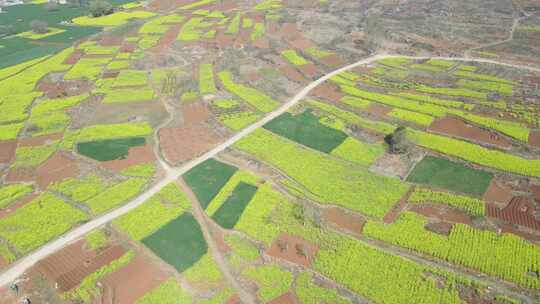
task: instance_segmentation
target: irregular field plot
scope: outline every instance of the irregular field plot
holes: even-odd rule
[[[430,156],[426,156],[413,170],[410,174],[407,179],[410,182],[427,184],[457,192],[465,193],[477,196],[482,196],[486,190],[492,178],[492,174],[487,172],[466,167],[460,164],[452,162],[448,160]]]
[[[146,237],[141,241],[156,254],[165,261],[181,272],[187,269],[197,262],[207,251],[207,245],[204,240],[202,232],[197,222],[192,215],[188,213],[184,213],[175,219],[171,221],[149,236]]]
[[[99,161],[107,161],[124,158],[128,153],[129,148],[137,146],[143,146],[146,142],[145,138],[141,137],[132,137],[134,138],[117,139],[98,141],[80,143],[76,146],[79,153],[86,156]]]

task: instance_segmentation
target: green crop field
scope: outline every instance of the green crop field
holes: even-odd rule
[[[132,138],[114,139],[108,140],[96,141],[80,143],[77,144],[77,149],[78,153],[99,161],[106,161],[124,158],[128,155],[128,150],[132,147],[141,146],[145,144],[146,142],[145,138],[141,137],[134,137]]]
[[[426,184],[441,188],[447,189],[452,191],[464,193],[476,196],[482,196],[486,190],[492,178],[492,174],[487,172],[466,167],[460,164],[443,159],[430,156],[426,156],[421,162],[416,165],[414,169],[406,179],[410,182]]]
[[[257,191],[257,187],[241,182],[233,189],[231,194],[215,212],[212,217],[214,221],[224,228],[229,229],[233,228],[236,223],[244,210],[250,201]]]
[[[153,252],[180,272],[184,271],[192,266],[206,253],[208,249],[201,230],[197,222],[190,213],[184,213],[163,226],[158,230],[152,234],[142,239],[142,243],[153,251]]]

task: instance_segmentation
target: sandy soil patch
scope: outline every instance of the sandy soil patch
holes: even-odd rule
[[[513,197],[511,190],[506,188],[494,178],[490,183],[490,184],[483,197],[484,201],[488,203],[492,204],[500,208],[504,208],[509,204]]]
[[[136,300],[143,296],[150,290],[158,286],[168,278],[168,275],[156,265],[137,255],[128,265],[108,275],[101,280],[104,289],[102,302],[116,304],[131,304],[136,302]]]
[[[322,84],[317,86],[309,93],[316,97],[324,99],[329,101],[338,102],[343,96],[343,94],[337,88],[335,85],[328,83],[324,83]]]
[[[389,112],[393,109],[392,108],[378,104],[370,104],[367,108],[362,111],[364,112],[375,115],[380,117],[384,116]]]
[[[291,293],[293,292],[288,292],[274,299],[273,299],[266,303],[268,304],[296,304],[297,302],[296,297]]]
[[[491,132],[468,123],[460,119],[453,117],[444,117],[435,120],[428,128],[429,131],[433,132],[465,139],[506,149],[510,148],[512,146],[512,142],[494,132]]]
[[[530,146],[540,148],[540,131],[531,131],[529,135],[528,143]]]
[[[408,206],[408,210],[412,211],[427,217],[449,222],[457,223],[461,223],[471,225],[472,221],[470,217],[465,213],[455,209],[453,209],[443,205],[431,204],[415,204]]]
[[[220,142],[220,138],[218,134],[205,124],[193,124],[175,128],[164,128],[159,131],[159,133],[161,148],[165,156],[171,163],[176,164],[180,163],[198,156],[213,147]]]
[[[79,51],[74,51],[69,57],[64,60],[63,64],[65,64],[72,65],[76,63],[83,57],[84,53],[83,51],[77,50]]]
[[[304,77],[294,68],[290,66],[280,66],[279,69],[286,77],[294,81],[301,83],[305,83],[306,81]]]
[[[487,216],[500,219],[510,223],[527,227],[535,230],[540,231],[540,221],[533,216],[534,213],[537,212],[535,204],[530,198],[521,196],[515,196],[510,202],[507,206],[503,208],[499,208],[492,204],[486,204],[486,212]]]
[[[324,209],[322,215],[323,219],[333,225],[348,232],[355,234],[360,234],[365,223],[365,219],[361,216],[341,209],[336,207],[330,207]]]
[[[0,142],[0,163],[9,163],[14,158],[15,152],[17,145],[17,141],[13,140],[14,141],[6,141]]]
[[[61,139],[63,137],[63,133],[54,133],[56,134],[52,134],[36,137],[27,138],[19,139],[18,145],[19,147],[34,146],[39,146],[52,143],[53,141]]]
[[[155,157],[153,151],[152,146],[148,145],[143,145],[145,146],[131,147],[128,151],[128,155],[123,159],[108,161],[100,163],[101,167],[117,172],[117,173],[127,168],[135,165],[153,162],[155,161]]]
[[[292,263],[308,267],[310,266],[314,256],[319,249],[317,245],[301,238],[284,233],[276,238],[266,252],[268,255],[286,260]]]
[[[36,169],[37,177],[37,183],[40,189],[45,189],[50,183],[59,182],[66,179],[75,177],[79,175],[79,167],[77,161],[73,160],[66,152],[58,151],[49,158],[46,162]]]

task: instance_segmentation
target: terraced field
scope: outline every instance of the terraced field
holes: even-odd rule
[[[17,303],[28,297],[34,303],[509,303],[536,303],[540,301],[540,107],[538,91],[539,68],[495,60],[437,56],[441,51],[430,56],[372,55],[388,41],[367,30],[373,21],[360,16],[370,5],[353,1],[229,1],[199,0],[131,2],[114,0],[111,14],[93,17],[87,4],[47,4],[40,1],[8,7],[0,14],[0,219],[0,283],[0,303]],[[48,23],[48,30],[38,34],[29,23],[38,16]],[[527,36],[521,38],[531,42],[535,23],[525,16]],[[20,292],[16,293],[5,287],[16,280]],[[453,55],[458,46],[452,45],[446,50]],[[481,52],[481,48],[466,52],[470,55]]]

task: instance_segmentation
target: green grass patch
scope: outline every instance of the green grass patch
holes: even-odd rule
[[[219,193],[220,189],[224,186],[237,170],[237,168],[224,163],[222,163],[214,159],[209,159],[188,171],[183,176],[186,183],[189,186],[196,196],[203,209],[207,207],[215,196]]]
[[[9,206],[10,204],[32,192],[33,192],[33,188],[31,185],[21,184],[12,184],[0,188],[0,208],[4,208]]]
[[[208,63],[204,64],[199,65],[199,90],[201,95],[212,94],[216,93],[217,89],[215,83],[213,69],[213,65]]]
[[[218,118],[222,124],[231,129],[235,131],[238,131],[250,125],[259,119],[260,115],[252,112],[235,112],[231,113],[221,114]]]
[[[445,192],[435,191],[430,189],[417,187],[407,201],[412,204],[421,204],[425,203],[444,204],[459,209],[468,213],[473,216],[485,216],[485,203],[481,200],[466,196]]]
[[[49,189],[56,191],[69,198],[77,202],[84,202],[93,197],[103,192],[108,186],[107,182],[97,175],[93,174],[89,174],[84,177],[76,179],[70,179],[63,181],[60,183],[55,183],[49,186]]]
[[[113,87],[134,86],[142,86],[147,85],[148,81],[148,76],[146,71],[132,70],[122,70],[116,78],[114,82]]]
[[[302,114],[294,115],[288,112],[283,114],[264,125],[264,128],[274,133],[282,136],[309,147],[325,153],[329,153],[343,142],[347,137],[346,133],[333,129],[321,124],[318,117],[315,116],[310,110],[306,110]]]
[[[154,163],[146,163],[144,164],[140,164],[131,166],[121,171],[120,174],[124,176],[133,177],[141,177],[150,178],[154,176],[156,172],[156,169]]]
[[[225,33],[228,34],[237,34],[239,30],[240,26],[241,18],[242,13],[236,13],[232,20],[231,21]]]
[[[417,183],[426,184],[460,193],[464,193],[479,197],[483,195],[493,177],[491,173],[470,168],[460,164],[444,159],[431,156],[426,156],[422,161],[418,163],[408,177],[406,181]]]
[[[256,23],[254,26],[253,30],[250,35],[250,39],[253,41],[254,41],[264,36],[264,35],[266,31],[264,23]]]
[[[212,217],[216,223],[226,229],[232,229],[240,217],[242,213],[253,197],[257,191],[257,187],[240,181],[234,189],[231,194],[223,203],[219,208],[213,215]]]
[[[171,278],[166,281],[157,287],[153,289],[147,293],[141,298],[136,301],[135,304],[153,304],[157,303],[166,304],[191,303],[193,300],[191,295],[181,287],[179,283],[173,278]]]
[[[126,89],[108,89],[99,92],[106,94],[103,100],[103,103],[121,103],[144,102],[154,100],[155,96],[153,89],[149,87],[142,87],[144,88]]]
[[[128,154],[129,148],[139,146],[145,145],[146,141],[144,137],[134,137],[130,138],[115,139],[77,143],[77,149],[78,153],[88,157],[102,162],[107,161],[125,158]]]
[[[123,25],[127,23],[133,19],[146,19],[155,16],[156,14],[151,12],[145,11],[135,11],[127,12],[123,11],[119,11],[112,14],[98,17],[83,16],[72,19],[72,21],[74,24],[86,26],[93,26],[108,27],[119,26]]]
[[[310,62],[305,59],[305,58],[301,56],[294,50],[284,50],[286,51],[282,51],[281,54],[284,58],[292,64],[298,66],[309,64]]]
[[[230,72],[223,71],[218,73],[218,75],[225,89],[236,95],[240,98],[248,103],[254,107],[258,110],[265,113],[270,112],[279,106],[279,103],[268,96],[264,94],[253,88],[248,87],[241,84],[235,83]]]
[[[385,145],[379,144],[368,144],[356,139],[352,137],[347,137],[341,144],[331,151],[331,155],[333,155],[352,162],[365,166],[369,166],[386,151]]]
[[[313,281],[313,277],[311,273],[307,272],[302,272],[297,276],[296,283],[296,287],[295,292],[297,296],[301,303],[306,304],[332,303],[335,304],[347,304],[352,302],[340,296],[336,290],[331,288],[325,288],[318,285]]]
[[[15,124],[1,125],[0,126],[0,141],[11,140],[15,139],[19,136],[18,135],[24,126],[24,123],[13,123]]]
[[[80,130],[77,137],[77,141],[87,141],[102,140],[116,138],[122,138],[144,136],[151,134],[153,130],[150,125],[146,122],[140,122],[138,123],[130,123],[108,124],[95,125],[86,127]]]
[[[22,146],[17,148],[15,155],[15,161],[13,164],[14,167],[34,167],[39,165],[46,161],[53,153],[57,151],[58,147],[57,142],[49,144],[40,146]]]
[[[92,214],[96,215],[101,214],[111,209],[119,206],[123,203],[135,197],[143,189],[147,182],[146,180],[137,178],[132,178],[117,184],[107,189],[103,192],[87,201],[85,203],[90,209]]]
[[[242,275],[256,281],[259,287],[257,294],[262,301],[266,302],[275,298],[287,292],[290,288],[293,281],[293,277],[292,273],[279,267],[278,265],[273,264],[256,267],[252,267],[245,269],[242,273]]]
[[[195,218],[189,213],[185,213],[171,221],[149,236],[142,239],[142,243],[153,251],[157,255],[166,262],[174,267],[177,271],[181,272],[193,266],[208,250],[207,245],[205,241],[201,230]]]

